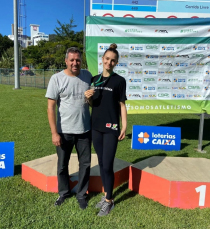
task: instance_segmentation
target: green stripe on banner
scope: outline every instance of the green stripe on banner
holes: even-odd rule
[[[174,26],[178,26],[189,25],[187,26],[194,25],[210,25],[210,19],[208,18],[184,18],[184,21],[183,19],[175,18],[169,18],[171,19],[166,18],[162,19],[163,18],[131,18],[125,17],[127,18],[119,17],[102,17],[92,16],[88,16],[86,19],[86,24],[90,24],[111,25],[163,25],[161,26],[167,25]]]
[[[136,100],[127,100],[126,103],[126,107],[129,114],[134,114],[153,113],[203,113],[206,111],[201,108],[205,101],[182,100],[177,101],[171,100],[140,100],[142,101]]]

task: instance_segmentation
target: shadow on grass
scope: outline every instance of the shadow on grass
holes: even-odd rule
[[[14,175],[20,175],[21,173],[21,167],[23,166],[19,165],[15,165],[14,170]]]
[[[133,197],[137,195],[138,193],[131,191],[129,191],[129,192],[125,194],[115,201],[115,204],[117,204],[121,202],[121,201],[125,201],[125,200]],[[117,198],[118,194],[119,196],[120,194],[128,189],[128,183],[125,183],[121,186],[115,191],[113,195],[114,199]]]

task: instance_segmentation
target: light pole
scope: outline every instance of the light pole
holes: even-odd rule
[[[84,1],[84,28],[83,41],[83,51],[85,54],[85,37],[86,31],[86,27],[85,23],[86,23],[85,17],[86,13],[86,5],[85,0]]]
[[[18,14],[17,1],[19,0],[13,0],[14,17],[14,65],[15,81],[15,88],[13,89],[20,89],[20,85],[19,68],[19,58],[18,41]]]

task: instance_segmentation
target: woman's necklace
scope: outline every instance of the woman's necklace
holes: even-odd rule
[[[98,86],[102,84],[103,83],[105,83],[108,79],[110,77],[115,73],[113,72],[109,75],[111,76],[106,77],[106,79],[101,82],[100,81],[102,77],[102,72],[99,78],[96,82],[91,84],[93,86]]]

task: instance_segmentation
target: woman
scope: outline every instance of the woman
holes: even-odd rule
[[[102,216],[107,215],[114,206],[114,201],[112,196],[114,183],[114,170],[113,172],[114,158],[116,153],[118,141],[124,139],[127,125],[127,115],[125,103],[126,97],[126,82],[124,78],[113,72],[113,70],[117,63],[118,63],[119,55],[118,51],[116,50],[117,46],[116,44],[111,44],[109,48],[105,52],[102,58],[103,66],[103,72],[92,79],[92,85],[94,85],[94,90],[89,90],[85,92],[85,97],[91,102],[92,108],[92,135],[93,145],[97,154],[100,168],[100,172],[104,188],[105,196],[103,196],[100,202],[95,206],[101,209],[97,216]],[[122,128],[120,132],[120,115],[121,117],[122,124]]]

